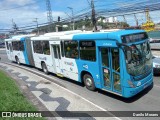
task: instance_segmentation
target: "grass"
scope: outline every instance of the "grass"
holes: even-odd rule
[[[3,72],[0,69],[0,111],[37,111],[37,110],[25,97],[20,91],[17,85],[14,80],[9,77]],[[25,119],[29,120],[33,120],[36,119],[40,120],[44,120],[44,118],[14,118],[14,119],[18,120],[16,119],[27,120]],[[8,117],[7,119],[9,119]]]

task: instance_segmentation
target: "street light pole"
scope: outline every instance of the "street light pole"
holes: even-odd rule
[[[37,19],[39,18],[35,18],[35,21],[32,22],[36,22],[37,26],[37,33],[39,36],[39,29],[38,24],[38,20]]]
[[[73,12],[73,8],[71,7],[66,7],[69,8],[72,12],[72,17],[73,27],[73,31],[75,29],[74,24],[74,19]]]

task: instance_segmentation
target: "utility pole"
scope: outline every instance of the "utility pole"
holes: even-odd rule
[[[13,20],[12,18],[12,22],[14,34],[17,34],[18,28],[16,24]]]
[[[35,21],[32,22],[36,22],[37,28],[37,33],[39,36],[39,29],[38,24],[38,20],[37,19],[39,18],[35,18]]]
[[[94,0],[91,0],[91,4],[92,12],[92,21],[93,27],[93,31],[97,31],[97,30],[96,20],[95,13]]]
[[[49,28],[49,30],[50,32],[52,27],[51,26],[53,22],[52,12],[51,7],[50,0],[46,0],[47,12],[47,16]]]
[[[127,23],[125,16],[123,15],[124,22]],[[123,24],[123,29],[125,27]]]
[[[73,8],[71,7],[66,7],[69,8],[72,12],[72,20],[73,26],[72,24],[73,30],[75,29],[74,24],[74,19],[73,12]]]
[[[138,20],[134,12],[134,17],[136,22],[136,26],[138,26]]]

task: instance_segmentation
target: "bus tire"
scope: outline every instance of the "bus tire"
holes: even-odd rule
[[[49,73],[49,72],[45,63],[43,61],[42,65],[42,69],[44,73],[48,75]]]
[[[85,85],[88,90],[94,91],[95,90],[95,86],[94,81],[91,75],[87,74],[86,73],[83,77],[83,80]]]
[[[18,57],[16,55],[15,59],[16,57],[16,62],[19,66],[21,64]]]

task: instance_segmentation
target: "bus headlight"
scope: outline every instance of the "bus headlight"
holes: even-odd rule
[[[136,87],[131,80],[128,80],[128,85],[129,83],[130,87],[135,88]]]

